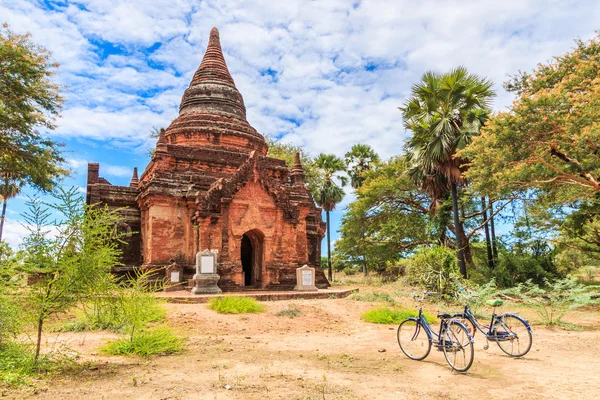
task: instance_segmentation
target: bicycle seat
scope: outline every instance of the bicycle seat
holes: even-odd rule
[[[447,313],[438,313],[437,316],[438,318],[443,319],[447,319],[451,318],[451,315]]]
[[[501,299],[495,299],[486,301],[487,306],[496,307],[500,306],[503,304],[503,300]]]

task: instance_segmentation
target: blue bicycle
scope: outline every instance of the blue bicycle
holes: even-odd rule
[[[414,300],[419,302],[419,313],[417,318],[411,317],[400,323],[397,332],[397,338],[400,348],[407,357],[414,360],[424,360],[429,354],[433,344],[438,351],[443,351],[446,360],[453,370],[460,372],[466,372],[472,365],[474,358],[474,351],[473,340],[466,326],[457,320],[452,319],[451,314],[439,313],[437,317],[441,319],[439,333],[435,332],[428,322],[422,312],[422,303],[426,295],[433,294],[425,291],[419,300],[415,295]]]
[[[522,357],[530,351],[532,344],[532,328],[525,320],[516,314],[510,313],[496,314],[496,308],[504,304],[501,299],[488,300],[486,304],[494,308],[489,325],[482,325],[475,316],[468,306],[468,302],[477,296],[472,295],[468,296],[464,294],[465,290],[461,288],[460,293],[465,299],[465,304],[464,311],[453,315],[452,317],[457,319],[463,323],[474,337],[478,329],[484,335],[488,341],[495,341],[503,352],[509,356],[517,358]],[[489,349],[489,344],[484,345],[485,350]]]

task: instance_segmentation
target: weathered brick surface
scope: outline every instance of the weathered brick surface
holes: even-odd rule
[[[251,287],[271,289],[292,289],[296,283],[295,269],[305,264],[320,267],[320,246],[325,227],[321,220],[321,210],[316,207],[304,184],[304,174],[298,157],[293,168],[287,168],[284,161],[266,157],[268,147],[263,137],[247,122],[244,102],[229,73],[220,47],[218,31],[213,28],[205,56],[182,99],[179,115],[166,130],[161,131],[153,157],[139,178],[135,170],[129,187],[111,185],[99,175],[99,164],[90,164],[88,170],[87,203],[105,203],[113,207],[125,207],[126,222],[132,233],[125,249],[124,260],[126,266],[163,267],[173,258],[184,267],[184,279],[190,279],[194,271],[195,253],[207,248],[218,251],[220,281],[219,286],[226,290],[240,290],[246,288],[241,254],[242,239],[246,234],[253,248]],[[329,285],[321,270],[317,267],[317,286],[323,288]]]

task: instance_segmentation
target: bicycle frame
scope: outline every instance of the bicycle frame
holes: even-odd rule
[[[454,314],[452,318],[461,318],[468,319],[473,325],[477,329],[485,335],[487,339],[498,340],[507,340],[509,335],[498,332],[495,335],[493,328],[495,323],[497,322],[506,328],[503,322],[503,318],[506,316],[510,316],[521,320],[530,332],[532,332],[531,326],[522,318],[516,314],[512,313],[505,313],[497,315],[494,309],[489,326],[480,324],[479,322],[466,303],[463,313],[459,314]],[[487,328],[487,332],[483,329]]]
[[[441,319],[439,333],[436,333],[422,313],[422,305],[419,308],[419,314],[417,318],[413,317],[408,318],[408,320],[412,320],[421,323],[417,324],[417,328],[413,337],[413,341],[418,335],[420,326],[423,326],[428,337],[431,342],[439,349],[442,343],[441,338],[447,324],[447,319]],[[467,328],[460,321],[454,321],[464,327],[468,332]],[[474,341],[472,336],[473,335],[469,334],[469,338],[470,342]]]

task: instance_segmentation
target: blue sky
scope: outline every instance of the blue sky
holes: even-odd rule
[[[64,184],[85,187],[87,161],[100,162],[102,175],[114,184],[127,185],[135,165],[142,171],[148,162],[147,149],[155,143],[147,136],[152,127],[165,127],[176,117],[179,101],[204,53],[210,29],[218,26],[227,64],[248,108],[248,121],[260,132],[303,147],[311,156],[323,152],[342,155],[355,143],[368,143],[385,158],[400,153],[406,135],[398,108],[407,96],[411,86],[428,69],[443,71],[461,65],[496,82],[496,110],[508,106],[513,98],[500,87],[503,81],[519,70],[527,70],[572,48],[574,39],[592,37],[600,19],[599,1],[554,1],[508,0],[503,1],[325,0],[318,1],[288,0],[284,2],[240,0],[212,1],[160,0],[156,1],[102,0],[61,1],[4,0],[0,1],[0,22],[8,22],[15,32],[32,32],[33,40],[49,49],[61,66],[57,75],[67,101],[53,137],[66,144],[66,156],[74,173]],[[27,192],[10,202],[4,234],[9,243],[17,246],[26,230],[19,223]],[[343,209],[354,197],[351,192],[332,216],[335,240]]]

